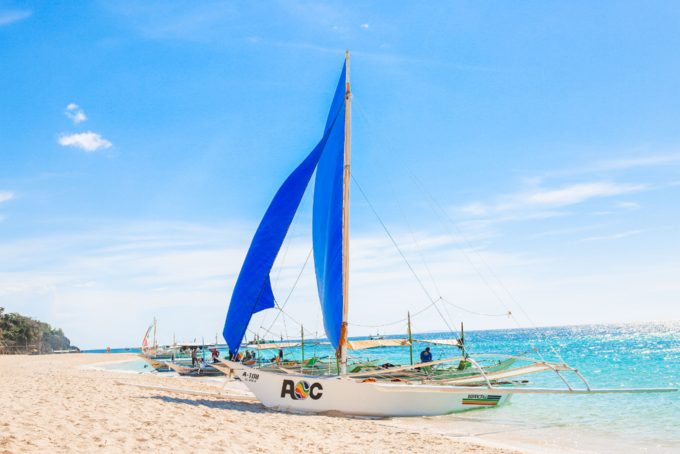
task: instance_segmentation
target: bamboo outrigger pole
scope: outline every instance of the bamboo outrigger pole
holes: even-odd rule
[[[349,51],[346,51],[346,80],[345,109],[345,130],[344,153],[343,192],[343,238],[342,249],[343,271],[343,281],[342,285],[343,291],[343,313],[339,347],[340,359],[340,374],[346,374],[347,357],[348,293],[349,287],[348,283],[349,275],[349,201],[350,179],[351,125],[351,96],[349,78]]]

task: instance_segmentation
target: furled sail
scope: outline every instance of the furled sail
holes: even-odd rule
[[[314,191],[313,220],[313,239],[314,259],[318,291],[323,317],[325,332],[333,347],[337,349],[340,341],[343,318],[343,259],[342,255],[343,243],[343,182],[345,127],[346,64],[343,68],[326,125],[327,143],[318,163]]]
[[[284,182],[270,204],[254,236],[233,292],[223,332],[224,337],[232,352],[238,351],[253,314],[276,306],[270,280],[270,272],[307,187],[317,165],[323,161],[323,175],[333,174],[333,158],[327,159],[326,154],[335,156],[340,139],[340,151],[345,137],[338,138],[338,128],[334,123],[342,123],[340,130],[344,131],[344,77],[345,71],[343,67],[341,83],[334,96],[323,137],[315,148]],[[334,264],[323,276],[330,284],[324,288],[339,292],[340,310],[340,324],[342,321],[342,268],[338,268],[340,283],[336,291],[333,277],[336,269]],[[336,238],[329,242],[329,234],[336,231],[336,214],[329,206],[335,207],[335,198],[332,203],[327,202],[330,222],[327,224],[334,227],[324,235],[319,235],[324,243],[332,245],[328,250],[332,253],[336,250]],[[317,185],[320,185],[322,194],[326,193],[329,186],[317,177]],[[317,187],[315,191],[314,220],[316,227],[317,207]],[[340,177],[340,215],[342,215],[342,175]],[[323,259],[323,254],[317,259],[317,236],[315,232],[315,261]],[[322,307],[327,297],[325,292],[322,301]],[[338,248],[342,248],[341,236]],[[328,318],[324,309],[324,321]],[[339,230],[341,235],[341,216]],[[319,275],[317,267],[317,280]]]

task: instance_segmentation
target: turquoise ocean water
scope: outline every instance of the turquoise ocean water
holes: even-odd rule
[[[508,405],[433,418],[402,418],[393,422],[456,436],[476,435],[520,446],[548,451],[563,449],[573,452],[590,453],[680,453],[680,392],[656,394],[613,394],[573,396],[567,395],[516,395]],[[579,369],[593,388],[649,387],[654,388],[671,387],[680,388],[680,321],[542,328],[549,342],[533,330],[509,330],[466,332],[466,340],[474,353],[512,353],[526,350],[527,344],[533,344],[542,352],[551,352],[547,345],[551,344],[568,365]],[[537,386],[564,387],[563,383],[552,372],[528,376]],[[564,373],[573,387],[584,388],[577,376]],[[556,360],[555,354],[543,353],[547,360]]]
[[[396,418],[383,421],[384,424],[427,431],[459,437],[478,436],[503,443],[535,449],[546,452],[612,453],[680,453],[680,392],[657,394],[549,395],[515,395],[510,403],[504,406],[468,411],[448,416],[419,418]],[[546,360],[559,361],[550,346],[571,366],[579,369],[593,388],[652,387],[680,387],[680,321],[611,325],[593,325],[541,328],[539,333],[532,329],[495,330],[466,332],[466,342],[471,354],[492,353],[513,355],[528,351],[531,357],[539,359],[532,346],[537,348]],[[409,364],[409,348],[393,347],[369,350],[371,358],[386,362]],[[565,387],[554,373],[528,376],[534,386]],[[458,348],[434,346],[434,360],[459,355]],[[450,333],[414,334],[414,338],[450,338]],[[576,375],[564,373],[574,388],[585,388]],[[328,347],[318,346],[316,356],[324,356],[330,353]],[[290,349],[285,356],[300,358],[300,349]],[[415,357],[426,344],[417,344],[414,353]],[[314,348],[306,347],[305,357],[314,353]],[[272,351],[264,356],[273,356],[276,352]]]

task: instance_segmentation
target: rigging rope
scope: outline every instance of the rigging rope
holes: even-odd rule
[[[275,290],[286,259],[289,248],[293,238],[296,227],[300,217],[300,213],[304,207],[307,201],[308,195],[311,192],[308,186],[305,191],[302,201],[302,206],[296,211],[292,231],[286,234],[287,239],[286,246],[278,271],[277,275],[272,287],[272,290]],[[264,325],[267,318],[269,312],[265,312],[262,320],[261,324]],[[278,307],[278,302],[275,301],[275,302]]]
[[[381,327],[394,325],[408,320],[408,317],[397,321],[379,325],[364,325],[349,323],[350,326],[362,327],[371,328],[377,328]],[[430,308],[435,304],[433,301],[432,303],[420,311],[411,315],[411,318],[413,318],[429,309]]]
[[[294,220],[292,231],[287,235],[288,239],[287,243],[276,278],[272,289],[275,290],[281,273],[283,268],[288,251],[293,238],[296,227],[300,217],[301,217],[300,213],[304,208],[308,198],[308,194],[311,192],[309,188],[306,188],[301,207],[296,211],[295,216],[295,222]]]
[[[368,199],[360,185],[358,183],[353,173],[352,172],[351,177],[371,209],[394,245],[418,282],[430,301],[434,303],[434,299],[431,296],[415,272],[410,263],[405,256],[390,233],[380,217],[377,213],[373,206]]]
[[[399,154],[393,149],[387,140],[363,109],[358,100],[355,97],[356,104],[359,109],[371,124],[377,133],[381,138],[390,152],[394,155],[412,180],[430,206],[437,217],[451,237],[453,241],[475,270],[480,277],[508,312],[519,328],[523,328],[516,317],[512,316],[511,312],[500,297],[495,291],[470,259],[448,228],[430,202],[430,197],[466,242],[492,275],[505,291],[514,303],[517,305],[538,334],[542,337],[561,361],[565,363],[563,359],[550,343],[546,335],[542,333],[517,300],[513,296],[494,272],[462,232],[414,173],[403,160]],[[425,194],[429,194],[429,199]]]
[[[303,272],[306,266],[313,251],[313,246],[310,251],[298,276],[296,280],[287,297],[282,306],[279,307],[279,312],[275,318],[270,326],[270,329],[276,321],[281,313],[283,313],[283,309],[289,300],[295,288],[298,283]],[[278,307],[278,302],[277,305]]]
[[[511,313],[510,312],[501,314],[487,314],[483,313],[475,312],[454,304],[450,302],[442,297],[441,300],[446,303],[456,308],[475,315],[486,317],[506,317],[506,316],[510,317]]]
[[[389,232],[387,228],[369,200],[361,187],[358,183],[353,173],[352,172],[351,176],[356,185],[371,209],[376,216],[380,223],[406,263],[409,268],[431,302],[432,300],[433,305],[440,315],[442,319],[452,333],[454,333],[454,331],[449,324],[437,306],[436,303],[437,300],[433,300],[429,294],[421,281],[418,277],[411,265],[408,261],[392,236]]]
[[[420,256],[437,292],[437,295],[441,297],[441,293],[437,285],[433,275],[427,263],[413,231],[398,197],[381,159],[376,147],[363,119],[362,114],[359,117],[366,131],[372,146],[373,150],[377,157],[384,175],[388,183],[392,193],[399,208],[415,244]]]

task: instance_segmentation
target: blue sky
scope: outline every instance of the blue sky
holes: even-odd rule
[[[517,323],[499,315],[511,309],[521,327],[531,325],[487,268],[486,263],[538,326],[680,319],[679,203],[680,199],[680,28],[680,6],[675,2],[390,2],[224,2],[0,2],[0,14],[0,306],[62,326],[75,344],[85,348],[138,345],[152,317],[158,318],[160,341],[214,336],[221,330],[233,286],[252,234],[277,187],[319,140],[346,49],[350,49],[353,104],[353,173],[432,297],[444,296],[452,322],[465,321],[467,329],[514,328]],[[431,304],[355,186],[352,190],[351,322],[361,326],[394,322]],[[312,263],[308,263],[286,306],[286,324],[265,313],[252,323],[278,332],[320,329]],[[286,299],[310,250],[310,202],[302,208],[274,291],[280,303]],[[413,319],[417,331],[447,329],[440,316],[430,308]],[[393,153],[397,153],[444,210],[436,215]],[[353,326],[350,334],[374,333],[376,328]],[[390,181],[408,220],[406,224],[390,188]],[[383,332],[405,332],[399,322]]]

